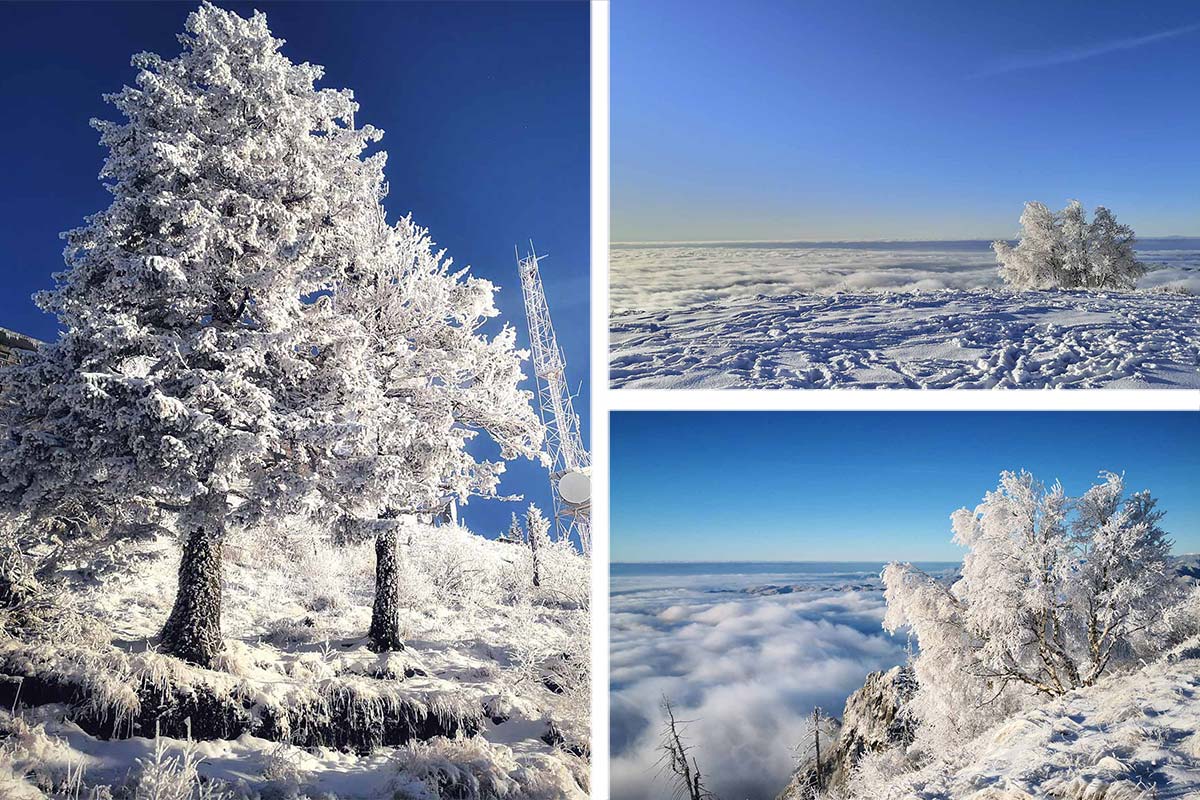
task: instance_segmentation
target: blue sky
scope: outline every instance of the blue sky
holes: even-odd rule
[[[542,270],[551,309],[573,380],[588,397],[589,131],[589,27],[586,3],[286,3],[220,3],[244,15],[260,8],[291,59],[326,66],[324,86],[353,89],[362,107],[357,121],[383,128],[391,194],[387,201],[391,219],[410,211],[456,261],[500,285],[500,310],[518,329],[523,347],[528,342],[512,245],[534,239],[540,251],[551,253]],[[143,49],[174,57],[186,16],[198,3],[5,3],[1,8],[0,91],[6,100],[6,123],[0,127],[0,151],[5,153],[0,199],[0,325],[46,339],[55,335],[55,321],[35,308],[29,295],[52,284],[50,274],[62,268],[60,232],[76,226],[110,202],[97,177],[104,156],[88,118],[118,118],[100,96],[134,80],[129,56]],[[501,488],[549,506],[546,471],[532,464],[514,463]],[[515,505],[477,502],[463,513],[480,533],[499,533]],[[587,432],[587,403],[576,406]]]
[[[1150,489],[1167,513],[1163,525],[1176,542],[1174,553],[1200,552],[1200,412],[616,412],[611,417],[611,556],[613,561],[838,560],[958,560],[963,552],[951,543],[950,514],[959,507],[974,507],[997,482],[1000,471],[1026,469],[1048,484],[1061,479],[1068,494],[1081,494],[1101,470],[1125,471],[1127,490]]]
[[[943,0],[838,2],[779,0],[650,0],[614,4],[611,17],[612,235],[615,241],[661,241],[999,238],[1015,235],[1023,202],[1037,199],[1059,208],[1070,198],[1109,207],[1142,236],[1200,235],[1200,105],[1194,101],[1200,78],[1200,6],[1189,0],[1154,2],[978,3]]]

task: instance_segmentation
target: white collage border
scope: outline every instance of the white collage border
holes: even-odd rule
[[[1200,411],[1200,390],[881,390],[610,390],[608,383],[608,253],[610,210],[609,144],[610,102],[609,44],[610,4],[607,0],[591,0],[591,151],[590,440],[592,459],[592,643],[591,796],[597,800],[609,799],[609,620],[608,567],[609,545],[608,468],[610,411],[722,410],[949,411]]]

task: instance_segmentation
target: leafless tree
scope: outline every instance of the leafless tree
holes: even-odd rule
[[[676,719],[670,700],[664,695],[661,705],[664,717],[661,741],[658,748],[662,755],[659,760],[660,771],[668,773],[674,788],[675,797],[687,800],[717,800],[717,796],[704,786],[701,772],[694,756],[689,756],[691,747],[685,744],[682,735],[690,721]]]

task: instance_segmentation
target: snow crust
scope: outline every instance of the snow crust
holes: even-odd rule
[[[745,296],[677,308],[618,312],[611,319],[610,377],[613,388],[663,389],[706,388],[1200,388],[1200,296],[1164,291],[1108,292],[1066,291],[1012,292],[1000,289],[943,290],[914,292],[843,292],[827,295],[808,293]]]

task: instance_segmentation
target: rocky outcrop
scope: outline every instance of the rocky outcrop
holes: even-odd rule
[[[818,796],[818,786],[827,791],[845,786],[852,771],[864,754],[911,743],[915,725],[905,707],[916,688],[916,681],[910,668],[899,665],[886,672],[875,672],[867,676],[863,686],[847,699],[836,740],[828,752],[822,751],[819,765],[812,756],[797,770],[777,800],[807,800]]]

